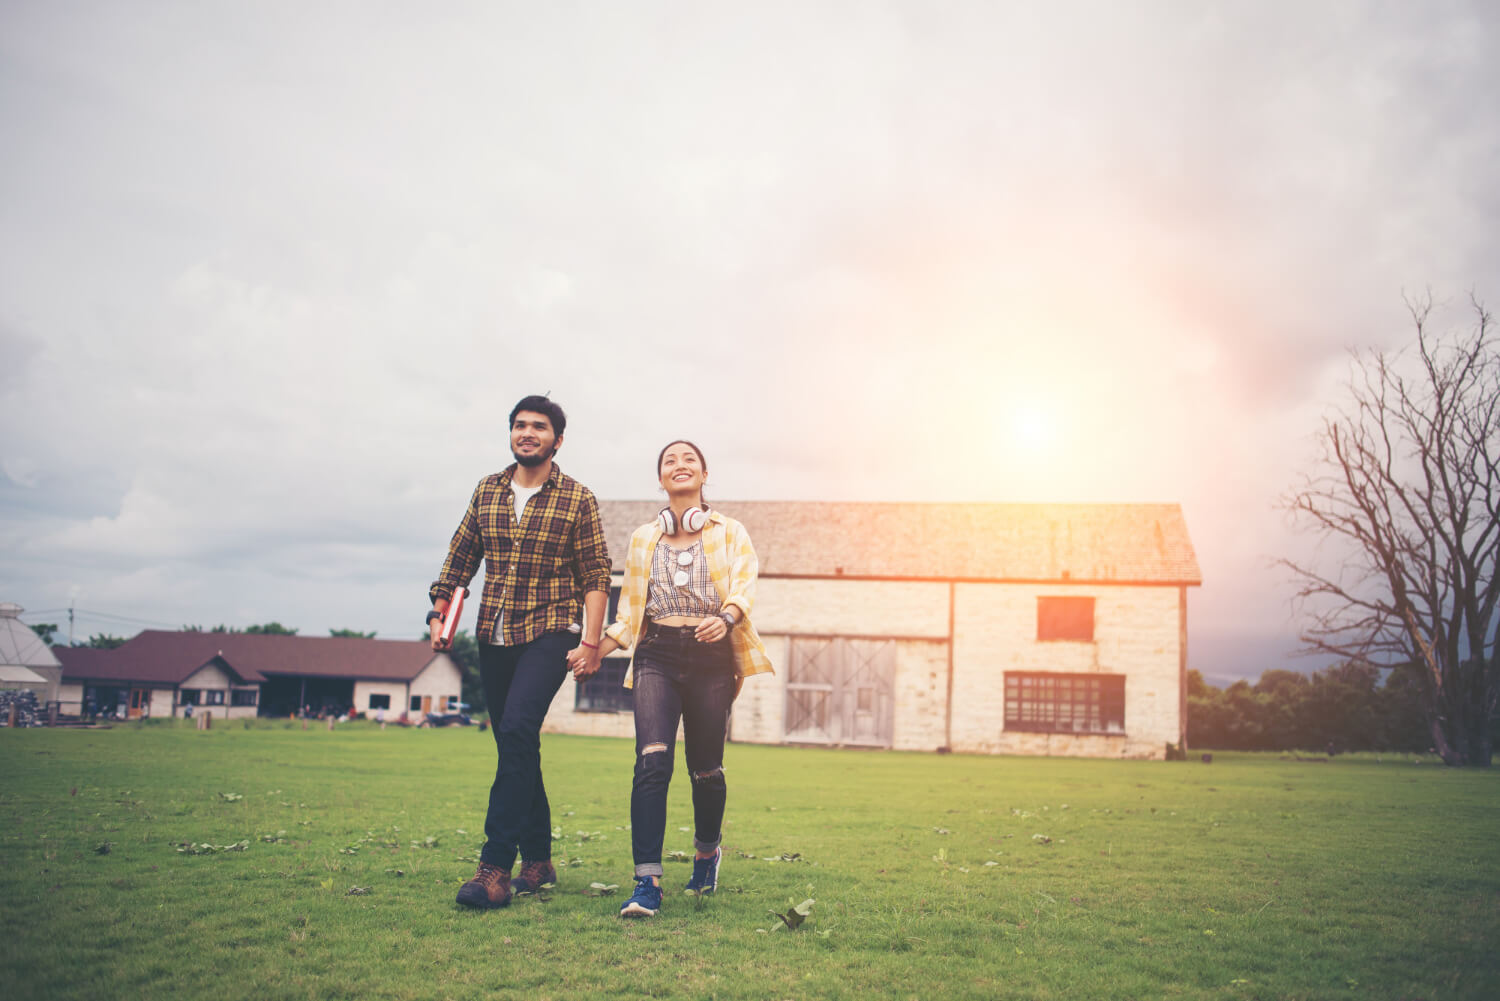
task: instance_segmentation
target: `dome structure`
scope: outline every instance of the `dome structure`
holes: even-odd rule
[[[40,701],[49,702],[56,700],[63,666],[37,633],[19,619],[24,610],[20,605],[4,601],[0,606],[0,688],[27,689],[34,691]]]

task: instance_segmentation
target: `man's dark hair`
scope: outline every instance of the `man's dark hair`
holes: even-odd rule
[[[566,415],[559,405],[544,395],[529,395],[520,400],[510,413],[507,427],[513,427],[518,413],[525,411],[540,413],[547,417],[556,436],[563,437],[566,424]]]

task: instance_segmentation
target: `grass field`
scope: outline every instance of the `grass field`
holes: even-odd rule
[[[631,873],[627,806],[633,746],[625,740],[546,736],[543,751],[554,814],[558,888],[496,912],[466,912],[452,898],[476,861],[494,744],[472,728],[431,731],[229,725],[203,732],[169,724],[89,730],[1,730],[0,994],[8,998],[635,998],[1263,998],[1500,998],[1500,775],[1387,757],[1311,762],[1219,754],[1211,764],[949,756],[730,745],[726,758],[730,800],[720,894],[701,900],[677,895],[691,869],[669,862],[664,912],[651,922],[622,922],[615,915]],[[666,848],[690,852],[690,805],[679,759]],[[813,898],[812,917],[797,931],[774,930],[771,913]],[[589,896],[591,883],[619,884],[613,896]]]

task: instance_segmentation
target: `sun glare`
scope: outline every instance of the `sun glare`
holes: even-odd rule
[[[1041,451],[1049,446],[1054,436],[1054,426],[1049,414],[1037,407],[1028,405],[1016,408],[1011,415],[1011,426],[1013,439],[1022,448],[1029,451]]]

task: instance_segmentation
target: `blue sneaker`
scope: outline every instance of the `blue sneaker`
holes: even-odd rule
[[[714,851],[711,857],[704,859],[695,858],[693,864],[693,874],[686,888],[687,892],[702,895],[713,893],[716,888],[719,868],[722,856],[722,846]]]
[[[636,878],[636,887],[631,897],[620,910],[620,916],[624,918],[647,917],[655,916],[660,908],[662,900],[662,892],[660,886],[652,883],[653,877],[644,876]]]

